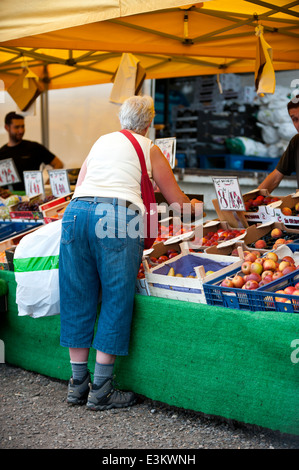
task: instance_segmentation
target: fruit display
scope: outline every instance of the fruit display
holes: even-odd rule
[[[193,245],[196,245],[205,247],[216,246],[220,243],[233,239],[245,233],[247,231],[244,229],[227,229],[219,228],[216,232],[211,231],[205,234],[202,238],[196,237],[193,241]]]
[[[174,222],[174,224],[171,220],[169,224],[167,222],[161,223],[161,221],[158,225],[158,234],[154,244],[159,243],[159,242],[168,240],[171,237],[181,235],[190,231],[194,230],[194,226],[190,225],[190,226],[182,223]]]
[[[150,256],[146,259],[148,259],[148,264],[149,268],[152,268],[169,260],[179,255],[178,251],[174,249],[168,249],[166,253],[157,257]],[[143,263],[141,263],[137,277],[137,279],[141,279],[145,278],[144,269]]]
[[[250,290],[255,290],[280,278],[297,270],[299,266],[296,266],[294,258],[290,256],[285,256],[279,259],[277,253],[271,251],[266,253],[262,258],[258,252],[244,252],[244,260],[239,271],[234,274],[234,276],[228,276],[220,282],[220,286],[224,287],[245,289]]]
[[[246,245],[251,248],[271,250],[275,250],[281,245],[297,242],[297,239],[299,244],[299,233],[291,232],[278,228],[273,228],[271,231],[263,236],[258,240],[253,243]]]
[[[48,196],[43,199],[36,200],[31,202],[29,201],[23,201],[19,202],[18,200],[17,206],[13,209],[16,211],[40,211],[39,206],[56,198],[54,197],[56,196],[51,195],[49,196]]]
[[[259,195],[255,198],[249,199],[245,202],[244,201],[245,211],[248,212],[257,212],[260,205],[267,205],[269,204],[280,200],[280,198],[271,196],[267,196]]]

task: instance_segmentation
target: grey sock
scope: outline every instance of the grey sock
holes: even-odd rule
[[[87,364],[88,366],[88,362],[73,362],[71,361],[72,372],[72,376],[74,380],[83,381],[83,378],[84,380],[86,376],[88,371]]]
[[[93,383],[98,386],[101,386],[107,379],[111,377],[112,379],[114,364],[101,364],[96,362],[95,364],[94,377]]]

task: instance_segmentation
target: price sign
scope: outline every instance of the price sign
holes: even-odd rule
[[[157,145],[160,149],[168,161],[172,169],[175,165],[176,144],[176,138],[174,137],[170,137],[168,138],[156,139],[155,141],[155,145]]]
[[[21,181],[13,160],[12,158],[8,158],[0,161],[0,186],[2,186],[16,183]]]
[[[42,171],[25,171],[23,172],[24,178],[25,192],[28,197],[32,197],[40,194],[44,194],[44,184],[43,180]]]
[[[48,170],[48,171],[52,193],[52,194],[57,197],[65,196],[71,192],[69,178],[67,170]]]
[[[237,211],[245,211],[244,201],[240,189],[238,179],[237,177],[224,177],[222,178],[213,178],[216,193],[220,209],[220,210]]]

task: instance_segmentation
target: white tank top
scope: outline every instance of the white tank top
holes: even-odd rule
[[[143,205],[141,195],[141,169],[138,156],[134,147],[127,137],[119,132],[114,132],[102,136],[97,140],[91,149],[87,159],[87,173],[81,185],[75,189],[73,198],[87,196],[108,197],[119,198],[133,203],[137,205],[143,210]],[[152,178],[152,172],[150,158],[150,150],[153,145],[151,140],[134,132],[134,136],[138,141],[143,151],[149,177]]]

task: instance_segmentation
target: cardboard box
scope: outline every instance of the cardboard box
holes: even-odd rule
[[[217,199],[212,201],[217,214],[220,220],[225,220],[229,223],[231,227],[238,227],[242,226],[247,228],[251,223],[262,223],[271,220],[266,210],[267,205],[263,205],[257,206],[257,211],[228,211],[220,210],[219,204]],[[251,199],[256,199],[259,195],[266,197],[272,198],[267,189],[257,189],[242,195],[244,203],[248,202]]]
[[[286,239],[290,243],[294,243],[298,240],[299,245],[299,229],[291,229],[285,226],[282,222],[277,222],[269,221],[262,224],[253,225],[246,230],[246,235],[243,240],[244,245],[243,249],[248,250],[254,247],[255,243],[259,240],[264,239],[267,243],[267,247],[264,248],[264,250],[269,251],[275,249],[275,239],[270,236],[273,229],[280,229],[282,232],[282,237],[277,237]],[[260,248],[255,247],[256,250],[261,251]]]
[[[197,249],[202,250],[206,250],[210,245],[208,244],[202,245],[201,237],[205,238],[205,236],[211,232],[215,233],[218,231],[228,232],[229,231],[235,231],[235,236],[231,239],[235,241],[243,239],[245,237],[246,229],[243,227],[239,227],[237,228],[231,227],[229,223],[225,221],[216,220],[212,220],[205,223],[202,227],[200,226],[196,227],[194,231],[194,237],[189,243],[189,247],[195,250]],[[225,240],[217,240],[217,245]]]
[[[295,207],[299,202],[299,193],[295,193],[282,197],[280,200],[265,207],[268,217],[268,218],[278,222],[282,222],[284,225],[288,226],[299,227],[299,211],[296,210]]]

